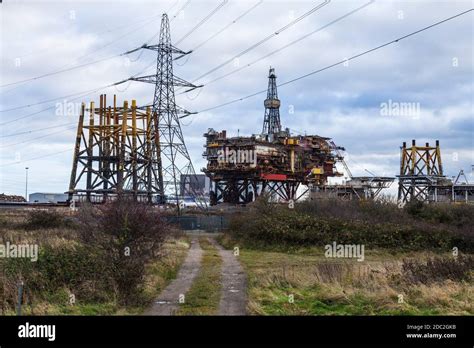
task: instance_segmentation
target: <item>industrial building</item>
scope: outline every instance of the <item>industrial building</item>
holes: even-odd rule
[[[182,174],[180,178],[180,196],[184,197],[190,192],[194,192],[199,195],[204,197],[209,196],[210,188],[210,179],[204,174],[200,174],[190,175]]]
[[[29,195],[29,203],[54,203],[52,204],[65,203],[68,199],[68,194],[62,193],[47,193],[38,192],[30,194]]]
[[[353,177],[341,152],[344,148],[335,144],[331,138],[318,135],[291,135],[289,128],[283,128],[280,119],[280,100],[278,96],[275,69],[269,69],[267,95],[264,104],[263,126],[260,133],[247,136],[229,137],[226,130],[217,131],[210,127],[205,134],[204,157],[208,163],[202,170],[206,175],[196,174],[181,131],[180,119],[193,113],[175,104],[175,87],[184,88],[183,93],[202,88],[173,75],[173,61],[192,53],[172,46],[168,16],[164,14],[162,18],[159,44],[137,47],[157,52],[157,70],[155,74],[131,78],[127,80],[155,84],[153,104],[138,106],[135,100],[118,105],[115,95],[112,105],[108,105],[106,95],[101,95],[99,106],[83,104],[79,117],[67,200],[85,201],[102,203],[119,195],[131,196],[137,200],[155,204],[172,203],[179,207],[182,199],[191,199],[204,209],[209,199],[211,206],[220,203],[242,204],[251,202],[266,192],[275,201],[295,201],[307,196],[311,199],[321,199],[335,197],[345,199],[374,199],[394,182],[395,177],[367,176]],[[420,147],[414,142],[409,149],[404,142],[401,154],[398,199],[402,204],[414,199],[431,202],[473,202],[474,185],[459,182],[459,176],[454,182],[443,175],[439,145]],[[329,179],[344,176],[349,179],[336,184],[330,183]],[[346,173],[340,172],[335,164],[342,165]]]

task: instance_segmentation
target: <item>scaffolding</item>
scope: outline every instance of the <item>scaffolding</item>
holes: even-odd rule
[[[432,187],[446,181],[443,171],[441,159],[441,154],[438,140],[436,140],[436,146],[430,146],[428,142],[423,146],[417,146],[413,138],[411,147],[407,147],[406,141],[401,148],[400,165],[400,169],[398,195],[398,202],[405,203],[413,200],[426,201]]]
[[[89,202],[104,202],[120,194],[129,195],[141,201],[153,202],[156,194],[160,192],[158,172],[152,169],[160,165],[159,137],[153,137],[154,145],[152,147],[152,129],[159,129],[154,123],[158,119],[152,116],[151,107],[137,107],[135,99],[129,107],[128,101],[124,101],[122,107],[118,107],[115,94],[113,100],[113,106],[107,106],[106,95],[100,95],[100,106],[96,108],[94,102],[90,102],[89,109],[83,102],[79,117],[73,158],[73,162],[68,193],[70,202],[73,198],[81,201],[85,200]],[[80,188],[80,183],[85,181],[85,188]]]
[[[441,151],[438,139],[435,146],[430,146],[428,142],[423,146],[417,146],[415,140],[412,140],[412,146],[408,148],[405,141],[401,147],[400,174],[398,177],[399,182],[398,197],[399,203],[404,204],[411,201],[416,200],[424,202],[449,202],[453,203],[458,202],[463,202],[468,203],[474,201],[474,185],[468,183],[462,169],[455,181],[448,179],[443,173],[443,168],[441,158]],[[462,175],[466,181],[462,183],[459,180]]]

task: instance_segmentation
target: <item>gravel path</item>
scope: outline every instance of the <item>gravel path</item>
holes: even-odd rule
[[[216,242],[213,238],[209,238],[209,241],[218,249],[223,262],[222,265],[222,278],[221,280],[222,284],[221,297],[219,307],[218,315],[246,315],[247,296],[246,294],[247,282],[246,275],[240,263],[232,250],[226,250]]]
[[[202,254],[203,252],[196,237],[191,240],[191,247],[175,279],[163,290],[158,298],[150,309],[143,314],[148,315],[174,315],[177,311],[179,307],[179,297],[186,294],[190,288],[200,269]]]

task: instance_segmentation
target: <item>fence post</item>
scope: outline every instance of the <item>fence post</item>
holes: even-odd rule
[[[23,289],[24,283],[25,282],[21,281],[18,288],[18,295],[17,312],[17,316],[20,316],[21,314],[21,310],[23,294]]]

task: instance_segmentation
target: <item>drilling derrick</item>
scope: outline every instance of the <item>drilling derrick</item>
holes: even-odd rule
[[[274,69],[270,67],[269,74],[268,78],[269,78],[268,84],[267,97],[264,101],[265,110],[263,126],[262,134],[266,136],[271,135],[277,134],[281,132],[280,113],[279,114],[280,101],[278,97],[276,81],[276,77]]]
[[[329,138],[313,135],[298,136],[290,135],[289,130],[281,131],[279,110],[280,102],[277,95],[276,80],[274,69],[270,68],[267,98],[264,100],[265,114],[263,126],[263,134],[254,135],[246,137],[227,137],[227,131],[217,132],[211,128],[204,134],[206,138],[205,151],[203,155],[207,160],[207,167],[202,169],[211,180],[211,190],[210,194],[211,204],[226,203],[238,204],[251,202],[264,193],[268,193],[273,200],[286,202],[299,200],[307,191],[310,184],[318,186],[325,185],[329,177],[340,176],[336,169],[335,164],[338,159]],[[301,185],[308,186],[298,192]]]

